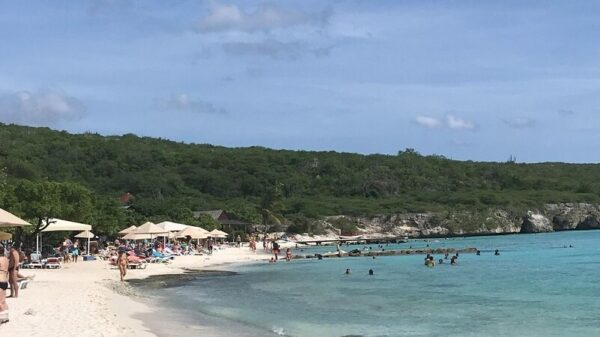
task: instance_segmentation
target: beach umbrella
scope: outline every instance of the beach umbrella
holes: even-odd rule
[[[67,232],[74,231],[88,231],[92,229],[92,225],[77,222],[60,219],[55,218],[51,218],[47,220],[49,224],[39,233],[36,241],[40,242],[38,248],[37,246],[37,251],[40,252],[40,248],[42,245],[42,232],[46,232],[67,231]]]
[[[129,234],[132,234],[141,235],[137,236],[138,240],[143,238],[141,236],[146,235],[149,235],[149,239],[153,239],[151,238],[158,236],[158,234],[164,234],[169,232],[162,228],[151,222],[147,222],[142,225],[138,227],[131,233]],[[148,237],[143,237],[144,239]]]
[[[204,239],[208,237],[208,232],[202,228],[190,226],[185,229],[176,233],[177,237],[181,238],[189,236],[193,239]]]
[[[0,208],[0,227],[18,227],[31,225],[29,223],[22,219],[5,210]]]
[[[136,228],[132,233],[139,234],[152,234],[150,235],[166,233],[169,232],[162,228],[151,222],[147,222],[142,225]]]
[[[127,240],[138,240],[151,239],[153,235],[149,234],[143,234],[129,233],[122,237],[122,239]]]
[[[208,235],[208,236],[218,238],[225,238],[229,235],[225,232],[221,231],[217,229],[213,229],[215,230],[210,231]]]
[[[120,231],[121,232],[117,232],[119,233],[117,234],[124,235],[128,234],[134,231],[137,227],[134,225],[131,226],[125,229]]]
[[[183,230],[189,226],[184,224],[167,221],[162,222],[156,225],[170,232],[177,232]]]
[[[95,236],[92,232],[88,231],[84,231],[80,233],[76,235],[75,234],[75,238],[83,238],[87,239],[87,252],[89,256],[90,254],[90,239],[95,237],[93,236]]]
[[[1,232],[0,233],[0,241],[10,240],[12,239],[12,235],[11,233]]]

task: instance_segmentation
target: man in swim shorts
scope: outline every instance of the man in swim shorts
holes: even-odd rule
[[[6,296],[5,291],[8,287],[8,273],[9,263],[8,259],[4,255],[5,249],[0,243],[0,325],[9,321],[8,316],[8,306],[6,302]]]
[[[10,292],[10,297],[18,298],[18,292],[19,288],[18,283],[18,271],[20,260],[20,252],[16,249],[17,243],[13,243],[9,251],[9,256],[8,261],[9,259],[8,272],[8,281],[11,287]]]

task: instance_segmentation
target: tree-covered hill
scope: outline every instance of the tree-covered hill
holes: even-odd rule
[[[0,165],[5,171],[1,197],[3,207],[16,209],[22,215],[30,185],[44,182],[67,183],[89,192],[90,204],[95,210],[94,220],[112,222],[106,231],[143,219],[191,221],[191,210],[223,208],[243,219],[254,222],[268,221],[268,216],[299,222],[334,214],[367,215],[454,209],[483,209],[497,207],[520,210],[550,202],[587,202],[596,203],[600,201],[600,165],[552,163],[528,164],[457,161],[438,156],[423,156],[409,149],[394,155],[363,155],[347,153],[274,150],[259,147],[235,148],[180,143],[166,140],[127,135],[106,137],[95,134],[71,134],[48,129],[0,124]],[[108,215],[117,204],[117,197],[127,192],[134,194],[134,207],[128,214]]]

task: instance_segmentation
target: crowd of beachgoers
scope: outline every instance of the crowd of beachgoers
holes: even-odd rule
[[[9,322],[7,303],[4,290],[10,293],[8,297],[17,300],[20,289],[25,289],[36,274],[27,275],[27,271],[38,269],[37,274],[44,273],[49,269],[59,269],[58,273],[70,266],[81,264],[81,260],[90,261],[95,264],[101,262],[123,281],[127,278],[128,270],[135,269],[145,270],[148,265],[153,264],[170,265],[179,257],[199,257],[206,260],[227,249],[244,248],[238,250],[245,252],[244,256],[248,254],[268,259],[267,254],[272,254],[269,262],[275,262],[279,259],[280,245],[274,236],[254,234],[249,236],[247,241],[243,242],[239,235],[231,242],[227,242],[222,238],[208,238],[201,240],[194,240],[190,238],[168,239],[164,237],[140,240],[127,240],[122,238],[107,242],[94,241],[92,245],[84,245],[76,238],[65,237],[56,243],[52,251],[43,255],[23,247],[16,242],[11,242],[5,247],[0,244],[0,288],[4,291],[0,291],[0,325],[4,325]],[[263,251],[257,254],[257,242],[262,242]],[[288,247],[285,258],[291,260],[292,254]],[[186,268],[194,266],[188,260]],[[237,256],[230,261],[237,261]]]
[[[64,238],[53,253],[38,259],[37,254],[19,250],[15,244],[0,248],[0,287],[6,290],[9,299],[4,298],[5,291],[0,291],[0,314],[3,322],[0,326],[0,334],[39,336],[60,335],[66,325],[100,336],[152,336],[145,324],[134,317],[138,314],[154,310],[146,304],[131,299],[129,283],[118,280],[140,279],[159,274],[178,274],[190,269],[222,268],[231,263],[242,263],[268,260],[268,254],[256,249],[256,243],[261,241],[257,238],[245,243],[238,239],[228,243],[221,239],[189,240],[127,240],[119,239],[93,246],[89,254],[76,239]],[[73,251],[80,257],[74,258]],[[85,257],[84,263],[81,256]]]

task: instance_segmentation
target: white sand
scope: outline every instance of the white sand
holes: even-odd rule
[[[21,290],[18,298],[8,298],[10,322],[0,326],[0,336],[38,336],[53,337],[78,335],[99,337],[128,336],[150,337],[154,336],[142,322],[131,317],[137,314],[152,312],[152,308],[127,296],[121,295],[110,289],[124,290],[128,289],[120,283],[118,269],[112,269],[106,261],[95,261],[64,264],[61,270],[21,270],[22,275],[36,274],[35,279],[29,283],[27,289]],[[157,274],[182,273],[184,268],[201,269],[227,263],[241,263],[267,259],[269,255],[259,252],[255,254],[245,248],[228,248],[216,252],[211,256],[178,256],[171,264],[148,264],[147,268],[142,270],[129,270],[126,279],[143,278]]]

